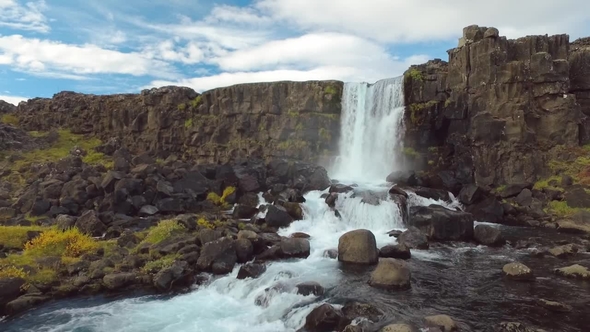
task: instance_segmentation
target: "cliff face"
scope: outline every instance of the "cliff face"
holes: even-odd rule
[[[60,127],[69,128],[75,133],[93,135],[112,144],[125,146],[137,155],[146,151],[163,158],[171,154],[202,162],[225,162],[246,156],[267,158],[282,157],[311,161],[318,161],[336,150],[340,118],[340,102],[343,84],[337,81],[311,81],[307,82],[286,82],[246,84],[216,89],[199,94],[189,88],[167,87],[143,91],[139,94],[106,95],[102,96],[63,92],[57,94],[51,99],[36,98],[20,104],[15,112],[23,129],[45,131]]]
[[[459,47],[448,51],[449,61],[434,60],[422,65],[412,66],[405,74],[405,99],[407,107],[405,118],[407,133],[406,145],[417,151],[422,163],[452,170],[456,178],[464,183],[475,182],[482,187],[495,187],[500,185],[532,183],[551,172],[546,163],[588,140],[584,113],[590,114],[589,50],[586,42],[570,45],[568,35],[532,36],[511,40],[499,36],[497,29],[474,26],[465,27]]]

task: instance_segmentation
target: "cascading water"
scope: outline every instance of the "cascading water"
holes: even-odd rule
[[[400,78],[379,81],[373,85],[362,83],[346,83],[344,91],[340,165],[332,176],[344,181],[355,181],[359,186],[352,192],[341,194],[335,208],[340,212],[341,218],[337,217],[320,196],[323,192],[315,191],[306,193],[304,207],[304,220],[293,222],[291,226],[280,230],[280,235],[288,236],[294,232],[304,232],[310,235],[311,254],[307,259],[276,262],[269,264],[265,273],[257,279],[236,280],[238,265],[230,275],[217,278],[190,293],[166,299],[151,297],[134,298],[93,305],[60,304],[55,307],[48,306],[35,314],[43,318],[20,323],[16,329],[9,327],[6,331],[34,330],[39,331],[124,331],[128,332],[151,331],[197,332],[220,331],[256,331],[261,332],[296,331],[302,327],[308,313],[322,303],[314,296],[297,295],[293,290],[298,283],[309,281],[318,282],[327,289],[335,288],[344,275],[340,270],[338,262],[324,255],[325,250],[337,248],[339,236],[350,230],[364,228],[373,231],[379,246],[395,242],[385,232],[403,227],[398,206],[387,195],[388,186],[381,185],[388,173],[396,168],[396,153],[402,132],[401,121],[403,113],[402,82]],[[283,291],[275,294],[265,292],[266,289],[280,284]],[[376,205],[363,202],[367,193],[379,201]],[[266,296],[267,305],[257,305],[255,300],[261,296]]]
[[[400,168],[398,158],[403,136],[403,113],[404,109],[403,96],[403,77],[379,80],[376,84],[360,83],[345,83],[342,99],[342,118],[340,147],[340,157],[332,175],[336,178],[364,182],[383,182],[389,173]]]

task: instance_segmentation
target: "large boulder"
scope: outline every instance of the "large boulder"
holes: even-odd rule
[[[345,317],[341,312],[341,311],[326,303],[317,307],[306,317],[305,328],[307,331],[311,332],[340,331],[352,321]]]
[[[379,251],[376,245],[376,240],[374,235],[371,231],[364,229],[360,229],[356,230],[350,231],[341,236],[339,240],[338,251],[338,260],[345,263],[364,264],[374,264],[378,262]]]
[[[293,222],[293,218],[283,206],[277,205],[269,205],[265,218],[266,224],[271,227],[287,227]]]
[[[369,283],[372,287],[392,290],[397,289],[405,289],[410,288],[410,284],[411,272],[406,262],[402,260],[390,258],[381,258],[377,266],[371,275]]]
[[[486,225],[477,225],[474,230],[474,237],[477,242],[481,244],[491,246],[496,245],[500,245],[504,243],[501,232],[499,228]]]
[[[398,238],[398,243],[410,249],[428,249],[429,245],[427,236],[419,229],[415,227],[411,226],[405,231],[400,234]]]
[[[515,262],[504,265],[503,270],[503,275],[509,279],[521,281],[529,281],[534,280],[534,276],[532,270],[528,267],[521,263]]]
[[[474,219],[471,213],[460,211],[454,211],[438,205],[432,205],[428,206],[419,206],[411,207],[410,212],[409,224],[416,227],[426,234],[430,239],[439,241],[458,240],[469,240],[473,238],[474,226]]]
[[[225,274],[231,272],[238,259],[236,252],[234,239],[226,237],[211,242],[205,243],[202,248],[200,256],[197,262],[197,267],[203,271],[211,271],[215,274]]]
[[[83,214],[76,220],[75,225],[81,232],[94,236],[102,236],[107,229],[106,225],[100,220],[94,210],[89,210]]]

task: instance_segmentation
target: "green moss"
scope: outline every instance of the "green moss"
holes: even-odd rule
[[[424,76],[423,78],[422,72],[414,68],[410,68],[404,75],[405,79],[410,79],[413,81],[419,82],[423,82],[424,80]]]
[[[48,132],[36,131],[29,131],[28,134],[32,137],[37,138],[46,137],[48,134]]]
[[[562,179],[558,176],[553,176],[548,178],[537,181],[534,185],[533,188],[537,190],[550,189],[554,190],[563,191],[563,189],[551,184],[555,182],[559,183]]]
[[[186,120],[185,119],[184,126],[187,130],[188,129],[192,127],[193,126],[193,122],[192,118],[190,118]]]
[[[327,94],[332,95],[336,95],[338,93],[336,88],[334,86],[330,85],[329,85],[324,88],[324,93]]]
[[[149,243],[153,245],[159,243],[177,233],[186,231],[186,228],[175,220],[161,220],[156,226],[152,227],[145,238],[140,244]]]
[[[405,147],[404,149],[403,147],[403,152],[406,156],[415,157],[419,155],[419,153],[412,148],[410,147]]]
[[[322,140],[327,141],[331,141],[332,137],[330,132],[326,129],[324,128],[320,128],[319,131],[319,136]]]
[[[429,166],[431,166],[435,164],[436,163],[432,160],[429,160],[428,163]]]
[[[309,143],[307,141],[299,140],[287,140],[281,142],[277,144],[277,148],[281,150],[299,150],[307,148]]]
[[[430,146],[432,147],[428,147],[428,151],[430,152],[434,152],[433,153],[438,151],[438,147],[436,146]]]
[[[102,153],[92,150],[87,152],[87,153],[82,159],[83,162],[90,165],[102,165],[107,169],[112,169],[114,166],[114,161],[109,157]]]
[[[567,202],[563,201],[551,201],[550,203],[549,201],[547,208],[544,210],[548,213],[561,217],[569,217],[580,211],[584,210],[586,211],[590,211],[590,209],[577,208],[573,208],[568,205]]]
[[[181,255],[175,254],[171,254],[173,255],[168,255],[160,258],[156,260],[146,263],[142,270],[147,273],[154,273],[158,272],[163,269],[170,267],[180,256]]]
[[[424,117],[423,111],[434,106],[438,104],[438,102],[433,100],[425,103],[415,103],[410,105],[410,118],[412,123],[416,125],[422,124]]]
[[[177,107],[178,110],[180,111],[184,111],[186,108],[187,107],[185,103],[181,103],[183,104],[179,104]]]
[[[299,112],[295,111],[290,109],[290,110],[287,111],[287,115],[290,117],[298,117],[300,115]]]
[[[300,122],[296,125],[295,130],[299,132],[303,131],[304,127],[302,122]]]
[[[12,125],[14,126],[18,126],[19,122],[19,119],[13,114],[5,114],[0,117],[0,122],[6,124]]]
[[[450,99],[446,99],[444,105],[445,107],[449,107],[451,103],[451,100]]]
[[[339,116],[338,114],[330,113],[317,113],[317,115],[318,115],[325,118],[332,120],[336,120],[340,117]]]
[[[42,231],[48,228],[36,226],[0,226],[0,244],[6,248],[19,249],[23,249],[25,244],[28,240],[28,236],[27,233],[31,231]]]
[[[202,102],[202,95],[200,95],[190,101],[192,108],[197,108]]]

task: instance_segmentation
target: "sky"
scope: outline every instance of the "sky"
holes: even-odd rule
[[[20,101],[35,97],[47,97],[64,90],[95,94],[136,93],[147,88],[169,85],[189,86],[199,92],[214,88],[241,83],[286,80],[296,81],[330,79],[373,82],[380,79],[401,75],[410,65],[421,63],[433,58],[448,59],[447,50],[456,46],[463,27],[473,24],[498,27],[501,35],[513,38],[534,34],[570,34],[570,41],[590,34],[590,0],[494,0],[256,0],[0,0],[0,99],[16,104]]]

